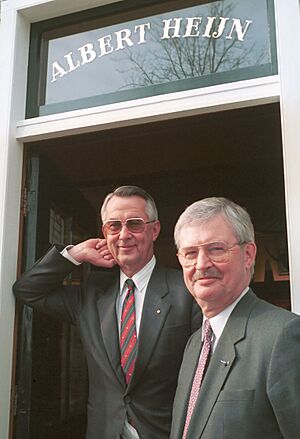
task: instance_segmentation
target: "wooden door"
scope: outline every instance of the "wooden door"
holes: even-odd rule
[[[17,345],[14,390],[13,419],[11,433],[12,439],[61,439],[83,439],[85,435],[85,412],[87,393],[87,377],[85,361],[80,340],[75,328],[67,323],[57,320],[18,303],[17,308]],[[30,268],[48,249],[54,243],[66,244],[75,243],[94,235],[97,229],[97,214],[77,190],[65,181],[64,176],[58,175],[45,155],[35,148],[28,148],[24,182],[24,190],[26,202],[22,224],[24,230],[20,255],[20,273]],[[87,274],[83,266],[65,281],[76,283]]]

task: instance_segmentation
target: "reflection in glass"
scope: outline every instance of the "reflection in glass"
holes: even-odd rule
[[[204,77],[209,77],[218,73],[231,72],[235,74],[250,67],[261,66],[271,63],[271,54],[267,5],[267,1],[255,0],[248,2],[244,0],[222,0],[170,12],[98,29],[53,39],[49,41],[45,105],[50,104],[133,90],[142,90],[150,86],[150,96],[156,87],[165,84],[174,85],[171,91],[186,89],[187,80]],[[194,87],[200,87],[198,82]]]

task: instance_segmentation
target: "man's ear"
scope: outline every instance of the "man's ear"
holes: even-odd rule
[[[152,234],[153,232],[153,241],[157,241],[156,240],[159,235],[161,229],[161,225],[159,220],[156,220],[153,225]]]
[[[253,266],[255,261],[257,249],[256,245],[254,242],[250,242],[245,244],[245,264],[247,268],[249,268]]]

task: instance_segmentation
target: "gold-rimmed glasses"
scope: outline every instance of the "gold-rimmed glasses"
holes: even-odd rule
[[[241,243],[237,242],[233,244],[229,244],[224,241],[215,241],[217,242],[212,242],[200,244],[199,245],[181,248],[178,250],[177,254],[180,264],[185,268],[189,268],[196,265],[200,250],[202,249],[207,257],[213,262],[222,263],[228,262],[230,253],[233,248],[245,244],[244,242]]]
[[[111,219],[113,220],[106,220],[103,224],[103,228],[106,232],[106,233],[110,235],[114,235],[120,233],[124,225],[125,226],[126,226],[129,231],[133,233],[142,233],[145,229],[145,225],[151,223],[155,222],[155,220],[145,221],[141,218],[129,218],[124,221],[118,220]]]

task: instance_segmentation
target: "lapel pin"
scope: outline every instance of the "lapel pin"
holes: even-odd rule
[[[161,312],[160,308],[159,310],[158,308],[156,311],[157,314],[160,314]]]
[[[220,360],[221,364],[225,367],[229,366],[230,362],[226,360]]]

